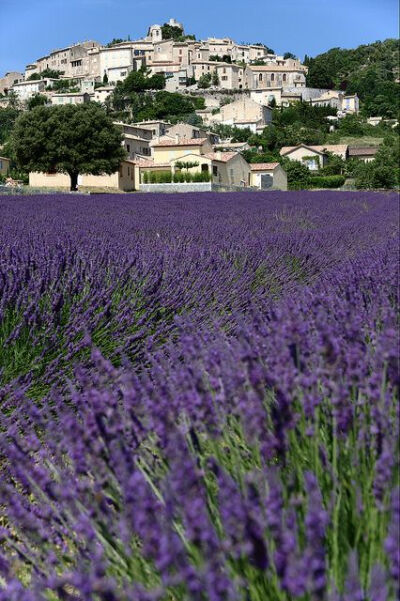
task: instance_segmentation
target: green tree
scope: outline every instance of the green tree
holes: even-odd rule
[[[13,142],[17,163],[29,171],[49,172],[54,171],[67,173],[71,180],[71,190],[77,190],[78,175],[86,173],[96,175],[103,173],[111,174],[115,172],[126,155],[122,145],[122,136],[120,131],[97,103],[86,103],[88,104],[46,107],[38,106],[28,113],[23,114],[16,120],[13,136]]]
[[[20,113],[18,109],[8,106],[10,107],[0,108],[0,144],[4,144],[9,138],[13,129],[16,120]]]
[[[40,80],[49,78],[50,79],[59,79],[62,74],[63,76],[64,72],[64,71],[55,70],[49,69],[48,68],[39,73],[35,73],[31,74],[28,78],[28,80]]]
[[[309,169],[302,163],[298,161],[294,161],[287,159],[282,159],[281,163],[287,174],[288,184],[288,189],[305,189],[309,188],[310,184],[311,176]]]
[[[217,70],[214,70],[211,77],[211,82],[213,86],[217,86],[220,84],[220,80],[218,75]]]
[[[297,59],[296,55],[295,55],[291,52],[286,52],[283,57],[285,60],[288,59],[292,59],[296,60]]]
[[[108,84],[109,80],[108,76],[106,72],[105,71],[103,77],[102,81],[104,85]]]
[[[28,110],[32,110],[34,108],[38,106],[45,106],[49,101],[47,97],[47,96],[40,94],[35,94],[28,100],[27,105]]]
[[[198,88],[201,89],[206,89],[210,87],[211,86],[212,78],[211,73],[206,73],[201,75],[198,81]]]
[[[169,40],[171,39],[175,41],[180,42],[187,40],[196,40],[195,36],[191,34],[189,35],[185,35],[183,29],[177,26],[172,26],[167,23],[163,23],[165,24],[161,27],[163,40]]]

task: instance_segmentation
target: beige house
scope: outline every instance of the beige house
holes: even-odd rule
[[[275,162],[276,163],[270,163],[250,164],[250,178],[249,182],[251,187],[256,187],[260,189],[271,189],[288,190],[287,175],[285,171],[279,163]]]
[[[300,145],[288,147],[282,147],[279,154],[292,160],[299,161],[307,165],[308,168],[313,171],[320,169],[326,164],[328,153],[341,157],[343,160],[347,160],[349,153],[349,149],[348,145],[310,145],[300,144]]]
[[[10,159],[5,157],[1,157],[0,155],[0,175],[7,175],[8,172],[10,168]]]
[[[212,181],[217,184],[229,186],[237,186],[244,187],[248,185],[249,179],[250,169],[249,165],[240,153],[234,152],[222,152],[218,151],[211,153],[207,153],[205,157],[211,159],[212,173]]]
[[[190,163],[191,165],[187,170],[193,174],[205,172],[209,173],[212,182],[223,186],[247,186],[249,182],[250,167],[241,154],[234,152],[213,152],[208,139],[184,139],[175,141],[164,139],[153,143],[153,158],[149,160],[137,159],[135,163],[136,174],[134,180],[143,183],[143,176],[145,172],[166,171],[173,175],[181,167],[180,163]]]
[[[310,171],[317,171],[325,165],[327,155],[321,150],[317,150],[316,148],[302,144],[301,144],[295,147],[283,147],[280,151],[280,155],[294,161],[298,161],[301,162],[307,166]]]
[[[240,99],[221,107],[219,112],[212,117],[218,123],[229,125],[233,125],[240,128],[249,128],[255,132],[265,127],[271,123],[272,119],[272,110],[267,106],[259,104],[247,96],[243,95]]]
[[[18,83],[13,85],[12,89],[18,97],[21,102],[25,102],[33,96],[37,94],[43,94],[46,90],[47,87],[52,87],[54,81],[58,81],[54,79],[44,79],[40,80],[22,81]]]
[[[103,188],[122,191],[131,191],[135,190],[135,171],[133,161],[126,160],[121,163],[119,171],[109,175],[105,174],[101,175],[97,175],[83,174],[78,176],[78,186],[86,188]],[[56,189],[61,188],[70,189],[70,177],[66,174],[57,172],[53,173],[31,172],[29,175],[29,186],[37,188],[52,188]]]
[[[180,139],[177,135],[175,139],[164,136],[166,137],[153,140],[150,144],[151,148],[152,146],[154,163],[169,164],[174,160],[178,159],[182,159],[188,155],[194,155],[198,156],[212,152],[212,145],[208,139],[206,138]]]
[[[53,94],[50,98],[51,104],[56,105],[61,105],[72,104],[76,105],[85,103],[90,102],[91,98],[94,98],[94,94],[89,94],[85,92],[83,93],[79,92],[77,93],[67,93]]]

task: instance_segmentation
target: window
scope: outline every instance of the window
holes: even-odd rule
[[[228,79],[228,77],[227,76],[223,76],[221,77],[222,81],[227,81]]]
[[[128,145],[126,147],[128,152],[130,152],[130,144],[126,144]]]
[[[263,78],[263,76],[261,72],[259,75],[259,81],[262,82]]]
[[[213,176],[217,176],[218,174],[218,168],[215,164],[213,167]]]
[[[283,80],[285,83],[287,79],[287,75],[285,74],[283,74]]]
[[[3,163],[0,159],[0,169],[4,168],[3,167]]]
[[[202,164],[201,169],[202,172],[207,172],[208,174],[209,168],[208,164]]]
[[[274,81],[275,77],[274,73],[272,73],[271,76],[271,81]]]
[[[230,171],[230,175],[231,183],[235,182],[234,181],[234,171],[231,167]]]

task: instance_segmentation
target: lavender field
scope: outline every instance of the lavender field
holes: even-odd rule
[[[0,601],[390,601],[400,598],[398,455],[399,427],[397,343],[398,339],[398,198],[396,194],[313,192],[161,196],[141,195],[0,197],[0,362],[1,368]]]

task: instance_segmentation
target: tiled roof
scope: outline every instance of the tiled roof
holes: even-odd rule
[[[331,145],[327,144],[328,145],[314,145],[310,146],[311,148],[316,149],[321,151],[326,150],[330,152],[346,152],[348,148],[348,145],[346,144]]]
[[[204,156],[212,160],[222,162],[227,162],[238,155],[240,153],[234,152],[214,152],[212,153],[206,153]]]
[[[251,171],[258,171],[273,170],[279,165],[278,161],[273,163],[264,163],[250,164],[250,167]]]
[[[162,167],[170,167],[170,163],[155,163],[153,159],[137,159],[128,161],[142,168],[148,168],[155,167],[153,168]]]
[[[177,141],[177,140],[173,138],[163,139],[158,141],[154,141],[150,144],[155,147],[164,146],[169,146],[173,147],[178,146],[202,146],[207,140],[207,138],[189,138],[191,139],[182,138]]]
[[[354,156],[367,155],[374,156],[378,150],[378,147],[349,147],[349,154],[350,156]]]
[[[296,146],[281,147],[280,154],[283,155],[289,153],[295,149],[303,147],[319,153],[326,151],[334,153],[343,153],[347,152],[348,146],[344,144],[334,145],[312,145],[300,144]]]
[[[283,155],[287,154],[298,148],[305,148],[311,151],[317,152],[319,154],[323,154],[321,151],[312,146],[307,145],[303,144],[300,144],[296,146],[281,147],[280,154]]]

